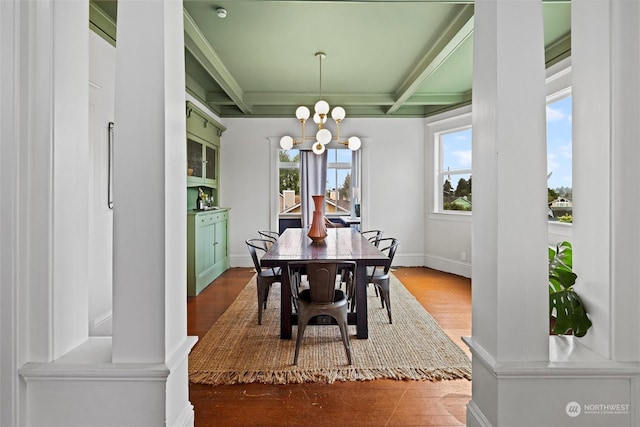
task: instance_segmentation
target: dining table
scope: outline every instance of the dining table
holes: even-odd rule
[[[317,243],[312,241],[307,235],[307,230],[303,228],[287,228],[261,258],[261,267],[280,267],[282,272],[281,295],[280,339],[292,339],[292,325],[297,323],[297,316],[292,309],[290,281],[288,273],[288,264],[294,262],[316,260],[354,261],[356,265],[355,284],[355,312],[348,312],[348,324],[356,324],[357,338],[362,339],[368,339],[367,294],[367,266],[386,266],[390,261],[389,257],[382,252],[362,235],[357,229],[350,227],[328,228],[326,238],[321,242]]]

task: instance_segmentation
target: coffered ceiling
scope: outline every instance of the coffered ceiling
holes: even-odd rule
[[[333,106],[340,105],[346,109],[348,117],[423,117],[470,102],[472,81],[473,1],[411,1],[189,0],[184,0],[185,58],[188,91],[222,117],[294,117],[298,105],[314,106],[320,95]],[[547,1],[543,4],[546,58],[548,66],[570,54],[570,3],[566,1]],[[113,1],[92,1],[91,6],[92,27],[107,37],[115,38],[116,18],[117,3]],[[314,54],[319,51],[325,52],[320,80],[320,62]],[[226,17],[220,18],[216,12],[220,7],[226,10]]]

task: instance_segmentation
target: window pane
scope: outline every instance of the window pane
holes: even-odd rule
[[[572,223],[572,217],[572,98],[569,96],[547,104],[547,159],[549,220]]]
[[[337,157],[336,149],[327,149],[327,162],[330,163],[335,163],[336,161],[336,155]]]
[[[443,210],[472,211],[472,193],[471,189],[472,185],[472,179],[471,174],[452,174],[443,176],[444,180],[442,185],[443,193],[442,197],[443,203]]]
[[[471,143],[472,139],[471,134],[471,128],[463,130],[444,134],[441,135],[442,153],[442,170],[452,170],[471,169],[472,147]]]
[[[341,150],[336,150],[337,154],[337,162],[340,162],[351,163],[352,157],[352,151],[348,149],[339,149]]]

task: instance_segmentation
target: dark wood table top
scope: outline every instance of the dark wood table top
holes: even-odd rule
[[[278,266],[290,261],[309,260],[342,260],[355,261],[359,264],[364,263],[368,265],[384,265],[389,262],[389,258],[373,245],[355,229],[345,227],[341,228],[331,228],[327,230],[328,234],[323,243],[314,243],[306,234],[306,230],[299,228],[287,228],[276,242],[262,258],[261,263],[264,267]]]

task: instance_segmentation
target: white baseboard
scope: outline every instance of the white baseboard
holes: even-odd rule
[[[471,279],[472,271],[472,267],[470,263],[440,257],[431,255],[425,255],[424,260],[424,266],[436,270],[454,274]]]
[[[187,402],[177,419],[174,425],[177,427],[190,427],[194,426],[195,421],[194,410],[194,406],[189,402]]]
[[[467,405],[466,418],[466,423],[467,427],[492,427],[491,424],[473,401],[472,399]]]

